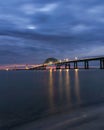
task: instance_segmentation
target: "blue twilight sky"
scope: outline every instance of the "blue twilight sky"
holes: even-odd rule
[[[46,58],[51,57],[55,57],[59,59],[72,58],[76,56],[81,57],[85,56],[89,56],[104,55],[104,0],[0,0],[0,64],[28,63],[39,63],[43,62]]]

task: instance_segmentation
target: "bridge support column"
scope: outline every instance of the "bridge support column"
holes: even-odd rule
[[[74,62],[74,69],[78,69],[78,65],[77,62]]]
[[[104,59],[100,59],[100,69],[104,69]]]
[[[69,70],[71,68],[70,63],[68,64]]]
[[[65,69],[69,69],[69,68],[68,64],[65,64]]]
[[[85,69],[89,69],[89,62],[88,61],[84,61],[84,65]]]
[[[42,68],[42,70],[46,70],[46,66],[44,65]]]
[[[60,65],[56,65],[56,69],[60,69],[62,67]]]

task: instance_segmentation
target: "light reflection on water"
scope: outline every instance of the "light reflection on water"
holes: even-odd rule
[[[65,74],[66,84],[65,82],[66,95],[67,102],[68,106],[71,106],[71,92],[70,87],[71,89],[70,80],[70,74],[68,70],[66,70]]]
[[[51,69],[49,72],[49,98],[50,104],[51,112],[53,112],[55,107],[54,104],[54,92],[53,79],[53,73]]]
[[[104,71],[98,70],[64,70],[66,71],[61,70],[57,70],[55,71],[51,70],[49,71],[11,71],[5,72],[1,71],[0,74],[0,84],[1,82],[0,91],[0,120],[5,124],[9,122],[11,123],[11,125],[16,122],[19,123],[24,119],[25,120],[35,119],[39,118],[44,117],[48,114],[50,117],[50,114],[54,114],[63,112],[63,113],[67,111],[70,112],[74,107],[80,109],[84,103],[85,106],[94,104],[104,102]],[[20,115],[21,116],[16,116],[16,115]]]
[[[77,101],[77,102],[80,106],[81,101],[80,96],[80,89],[79,78],[78,71],[79,73],[78,69],[75,69],[75,90]]]
[[[62,101],[63,95],[63,83],[62,79],[63,81],[62,76],[62,71],[60,71],[59,74],[59,91],[60,101]]]
[[[54,113],[59,107],[56,102],[55,100],[58,100],[58,102],[61,102],[60,109],[63,109],[63,105],[65,109],[65,105],[67,108],[71,108],[72,107],[71,100],[72,96],[71,98],[71,86],[72,88],[70,81],[70,71],[68,70],[64,71],[60,70],[56,73],[59,75],[55,75],[57,74],[53,71],[51,69],[49,72],[49,97],[50,109],[51,109],[50,111]],[[74,81],[75,79],[74,91],[76,98],[77,105],[80,105],[81,101],[80,96],[80,88],[79,81],[78,72],[77,68],[74,72],[75,74]],[[56,88],[58,85],[58,89],[56,92]],[[57,95],[57,99],[55,98],[55,94]],[[57,84],[55,84],[55,79],[57,82]]]

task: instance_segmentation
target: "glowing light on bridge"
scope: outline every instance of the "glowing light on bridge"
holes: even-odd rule
[[[75,57],[75,60],[79,59],[77,58],[79,57]]]
[[[69,59],[67,58],[65,59],[63,60],[65,61],[69,61]]]
[[[67,59],[66,57],[66,61],[69,61],[68,57]]]
[[[48,64],[48,65],[52,65],[54,63],[50,61]]]
[[[10,69],[6,68],[6,72],[7,71]]]

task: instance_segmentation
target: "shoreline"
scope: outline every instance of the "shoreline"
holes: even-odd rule
[[[68,114],[64,113],[66,114],[56,115],[58,116],[52,116],[48,118],[42,119],[37,121],[33,121],[29,123],[21,125],[22,126],[18,126],[8,129],[11,130],[66,130],[70,128],[70,130],[89,130],[93,129],[95,130],[99,130],[101,126],[104,126],[103,124],[104,116],[104,103],[103,105],[95,106],[97,107],[93,106],[86,108],[83,109],[83,108],[72,113]],[[88,124],[88,129],[87,127]]]

